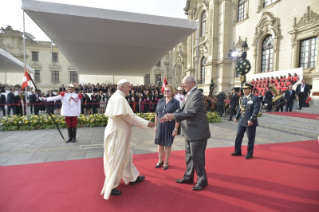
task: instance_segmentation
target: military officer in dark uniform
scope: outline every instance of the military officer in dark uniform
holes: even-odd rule
[[[239,101],[240,101],[239,107],[237,111],[236,117],[234,120],[235,123],[239,119],[238,127],[235,142],[235,151],[230,155],[235,156],[242,156],[241,148],[242,140],[245,132],[247,132],[248,142],[248,150],[247,154],[245,158],[250,160],[253,156],[254,145],[256,132],[256,128],[258,125],[257,116],[259,112],[260,106],[260,102],[259,97],[251,94],[253,86],[245,82],[243,89],[244,96],[241,97]]]

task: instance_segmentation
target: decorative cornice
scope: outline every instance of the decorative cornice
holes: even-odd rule
[[[293,24],[294,29],[297,29],[305,26],[314,24],[319,23],[319,15],[311,10],[310,9],[309,5],[307,8],[307,11],[303,16],[298,22],[297,24],[296,21],[296,16],[294,19],[294,26]]]

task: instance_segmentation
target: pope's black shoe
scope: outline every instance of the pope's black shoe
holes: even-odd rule
[[[241,151],[240,153],[235,152],[230,154],[233,156],[242,156],[242,155]]]
[[[136,180],[137,181],[131,182],[130,181],[130,185],[134,185],[135,183],[142,182],[145,178],[145,176],[141,175],[142,176],[138,176]]]
[[[207,181],[206,183],[202,185],[197,184],[191,189],[195,191],[200,191],[201,190],[208,185]]]
[[[111,194],[109,195],[117,196],[121,195],[121,191],[120,191],[115,188],[114,187],[111,191]]]
[[[183,184],[192,184],[193,182],[193,180],[187,180],[184,178],[180,179],[176,179],[175,182]]]
[[[250,159],[254,157],[251,155],[248,155],[244,158],[246,159]]]

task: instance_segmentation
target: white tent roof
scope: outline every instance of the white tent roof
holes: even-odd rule
[[[6,51],[0,48],[0,68],[1,72],[3,72],[7,71],[7,73],[23,73],[24,71],[24,63],[19,60]],[[34,69],[33,69],[27,65],[26,64],[26,68],[30,71],[28,72],[34,73]]]
[[[22,7],[25,11],[53,41],[77,71],[82,74],[141,76],[145,75],[165,55],[197,29],[198,25],[198,21],[183,19],[119,11],[55,3],[30,0],[22,0]]]

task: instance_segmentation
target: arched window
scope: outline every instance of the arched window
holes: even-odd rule
[[[203,57],[201,63],[201,77],[200,81],[201,83],[199,84],[204,84],[205,82],[205,67],[206,59],[207,58]]]
[[[247,0],[239,0],[238,7],[238,22],[245,19],[247,16]]]
[[[261,72],[266,72],[273,71],[273,42],[272,35],[267,35],[262,44],[262,57],[261,68]]]
[[[201,37],[205,35],[206,31],[206,11],[204,11],[202,15],[201,22],[201,34],[200,35]]]

